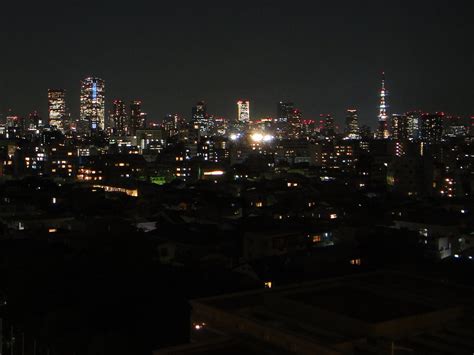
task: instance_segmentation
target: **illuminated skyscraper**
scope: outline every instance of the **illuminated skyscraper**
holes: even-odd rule
[[[391,120],[391,129],[392,139],[395,140],[406,140],[410,138],[410,126],[408,118],[406,115],[394,114],[393,113]]]
[[[199,101],[192,109],[192,123],[199,131],[199,135],[202,136],[209,135],[212,127],[212,121],[207,112],[207,107],[205,101]]]
[[[294,125],[299,125],[301,122],[302,118],[302,114],[301,110],[297,109],[293,109],[289,117],[289,122],[293,124]]]
[[[387,100],[388,92],[385,87],[385,73],[383,73],[382,80],[382,85],[380,93],[380,102],[378,120],[378,126],[376,134],[376,139],[386,139],[389,137],[388,120],[388,109]]]
[[[406,114],[408,122],[408,131],[409,139],[412,140],[418,140],[420,137],[420,130],[421,112],[415,112],[410,112]]]
[[[171,137],[176,136],[185,130],[185,129],[187,125],[186,121],[177,114],[168,114],[163,121],[162,125],[163,129],[165,132],[167,137]]]
[[[347,110],[346,121],[346,138],[349,139],[361,139],[360,132],[358,121],[358,114],[357,110],[353,109],[349,109]]]
[[[442,139],[443,129],[443,123],[444,113],[428,114],[426,113],[421,116],[420,129],[420,139],[424,142],[432,144],[440,143]]]
[[[294,110],[294,103],[288,102],[279,102],[277,106],[277,120],[280,122],[289,122],[291,117]]]
[[[333,139],[335,136],[335,124],[334,119],[331,114],[323,115],[325,114],[319,116],[322,118],[322,122],[321,132],[323,136],[329,139]]]
[[[80,130],[84,130],[86,128],[92,132],[99,130],[104,130],[105,126],[105,83],[102,79],[94,77],[88,77],[81,82],[81,95],[80,102],[81,100],[80,115]]]
[[[145,127],[146,114],[142,114],[141,108],[142,102],[139,100],[135,100],[131,102],[130,107],[129,130],[129,134],[133,136],[137,135],[135,134],[138,129],[146,128]]]
[[[247,100],[240,100],[237,102],[238,110],[238,122],[243,123],[249,123],[250,119],[250,102]]]
[[[127,121],[126,106],[124,101],[120,100],[114,100],[112,110],[110,114],[110,123],[112,127],[114,134],[118,136],[122,136],[126,135],[128,126]]]
[[[48,109],[49,125],[58,129],[59,130],[64,131],[66,124],[66,112],[65,89],[48,89]]]
[[[24,129],[27,130],[35,130],[40,128],[44,126],[42,118],[39,115],[37,111],[33,111],[35,112],[30,113],[28,117],[28,119],[24,125]]]

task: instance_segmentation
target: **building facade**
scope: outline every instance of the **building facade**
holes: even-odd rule
[[[66,102],[65,97],[66,93],[64,89],[48,89],[48,111],[49,125],[56,128],[61,131],[64,131],[66,124]]]
[[[94,132],[105,129],[105,81],[96,77],[88,77],[81,82],[80,114],[80,119],[78,129],[80,131]]]
[[[250,102],[247,100],[240,100],[237,102],[238,110],[238,121],[241,123],[249,123],[250,119]]]

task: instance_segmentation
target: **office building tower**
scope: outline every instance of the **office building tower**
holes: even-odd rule
[[[208,115],[206,103],[203,101],[199,101],[192,109],[192,123],[196,128],[199,132],[199,136],[209,135],[212,127],[212,118]]]
[[[387,100],[388,92],[385,86],[385,72],[382,75],[382,82],[380,94],[380,100],[378,120],[378,127],[376,133],[376,139],[385,139],[389,138],[388,119],[388,109]]]
[[[139,125],[139,129],[147,129],[147,124],[148,114],[144,112],[141,112],[140,114]]]
[[[250,122],[250,102],[247,100],[240,100],[237,102],[238,110],[238,114],[237,119],[238,117],[238,122],[246,124]]]
[[[186,121],[183,119],[177,114],[167,114],[164,119],[162,123],[162,127],[166,135],[166,137],[172,137],[177,136],[180,132],[184,130],[186,126]]]
[[[297,124],[301,123],[302,117],[302,112],[298,109],[293,109],[289,117],[288,123],[289,122],[295,124]]]
[[[444,114],[440,113],[430,114],[426,113],[421,116],[420,127],[420,139],[424,142],[429,144],[433,144],[440,143],[442,139],[443,131],[443,120]]]
[[[321,132],[324,137],[331,139],[335,137],[335,124],[334,119],[332,115],[326,114],[328,115],[321,115],[322,119],[322,123]]]
[[[420,128],[421,116],[421,112],[409,112],[405,114],[407,118],[408,131],[408,135],[410,140],[418,140],[420,137]]]
[[[88,77],[81,82],[80,114],[79,130],[85,133],[85,131],[94,132],[105,129],[105,83],[102,79],[94,77]]]
[[[279,102],[277,106],[277,121],[280,122],[289,122],[293,112],[294,108],[294,103],[288,102]]]
[[[37,111],[33,111],[35,112],[30,113],[24,125],[24,129],[27,130],[35,130],[43,127],[44,126],[42,118],[39,115]]]
[[[397,114],[393,114],[391,120],[391,138],[394,140],[408,140],[410,137],[410,124],[407,116],[405,115]]]
[[[13,113],[10,109],[6,117],[6,127],[9,128],[20,128],[21,126],[21,117],[17,115],[13,114]]]
[[[145,129],[146,114],[142,113],[141,108],[142,102],[139,100],[135,100],[131,102],[130,107],[130,114],[128,128],[128,134],[135,136],[138,129]]]
[[[64,132],[66,124],[66,110],[65,89],[48,89],[48,111],[49,125],[59,130]]]
[[[346,119],[346,138],[349,139],[360,139],[360,132],[358,120],[358,114],[357,110],[353,109],[349,109],[347,110]]]
[[[124,136],[127,134],[128,128],[127,120],[126,105],[123,100],[113,100],[113,106],[112,110],[110,114],[110,123],[112,127],[112,132],[117,136]]]

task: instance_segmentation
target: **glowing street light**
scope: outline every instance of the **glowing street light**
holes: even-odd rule
[[[264,138],[264,136],[260,133],[253,133],[250,137],[253,142],[261,142]]]

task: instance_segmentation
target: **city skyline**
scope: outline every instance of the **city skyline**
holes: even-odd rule
[[[67,89],[69,105],[73,116],[79,113],[79,81],[92,74],[107,81],[107,113],[111,108],[114,99],[142,100],[151,121],[162,120],[167,113],[177,113],[189,119],[189,109],[196,101],[205,100],[213,114],[230,118],[235,116],[235,101],[242,96],[251,100],[253,117],[275,116],[275,102],[292,101],[308,119],[329,111],[341,124],[348,108],[358,108],[360,124],[376,125],[378,110],[378,92],[381,71],[387,72],[387,84],[392,94],[390,99],[391,113],[400,113],[413,110],[442,111],[464,116],[472,115],[472,48],[468,44],[470,22],[467,17],[468,2],[459,1],[446,9],[436,2],[411,4],[405,7],[384,3],[383,13],[385,26],[379,27],[379,6],[371,1],[364,5],[347,3],[336,5],[295,4],[291,6],[262,2],[234,5],[209,5],[204,12],[201,5],[164,5],[157,14],[154,5],[137,2],[135,8],[126,12],[118,6],[97,3],[93,14],[88,13],[86,4],[73,1],[67,12],[53,5],[20,9],[16,4],[7,4],[1,24],[1,39],[11,54],[0,59],[0,66],[4,69],[0,84],[0,111],[11,108],[22,116],[36,110],[46,118],[46,93],[49,88]],[[52,56],[48,55],[58,45],[63,49]],[[20,19],[24,26],[14,26]],[[56,41],[49,41],[54,32]],[[146,12],[157,15],[141,16]]]
[[[22,355],[295,354],[385,355],[406,350],[414,354],[463,354],[474,350],[474,301],[474,234],[474,139],[472,1],[341,1],[324,2],[259,0],[232,2],[210,0],[173,2],[109,0],[50,0],[29,4],[7,1],[0,10],[0,307],[0,354]]]
[[[382,91],[379,90],[376,98],[379,105],[377,106],[378,114],[370,120],[366,119],[358,119],[359,125],[366,125],[377,131],[380,126],[381,109],[385,118],[384,122],[388,123],[393,115],[398,115],[411,112],[430,112],[424,108],[410,109],[402,109],[398,111],[393,111],[391,105],[386,104],[386,97],[391,96],[391,92],[385,87],[386,79],[385,71],[379,75],[382,82]],[[119,101],[132,102],[130,103],[139,102],[141,107],[143,101],[139,99],[124,99],[124,95],[112,98],[104,94],[100,104],[101,108],[100,119],[103,125],[102,130],[106,128],[107,122],[112,122],[115,103]],[[335,120],[337,127],[342,131],[345,124],[346,116],[347,112],[352,110],[361,111],[357,106],[346,107],[342,112],[333,113],[333,112],[326,113],[318,112],[311,114],[307,114],[304,109],[300,113],[300,106],[290,102],[289,104],[296,109],[303,119],[310,119],[317,120],[321,117],[327,114],[331,115]],[[47,99],[43,106],[46,106],[46,111],[43,115],[44,110],[40,109],[29,110],[24,113],[16,111],[12,108],[0,113],[6,115],[8,111],[17,116],[24,117],[34,112],[35,114],[39,112],[40,117],[47,120],[51,116],[50,109],[50,92],[60,91],[69,93],[69,89],[47,88]],[[72,119],[81,119],[81,111],[82,93],[77,100],[68,96],[62,98],[65,109]],[[270,109],[266,114],[254,114],[254,107],[260,105],[247,99],[244,102],[252,104],[252,112],[251,121],[269,117],[279,121],[280,108],[278,107],[289,102],[279,101],[275,101],[273,111]],[[152,113],[150,118],[148,113],[144,114],[148,117],[142,119],[152,123],[163,123],[166,117],[171,114],[176,114],[188,121],[193,120],[193,114],[183,113],[184,109],[167,112],[163,117],[158,117]],[[224,117],[229,120],[238,120],[240,103],[243,101],[239,99],[226,104],[230,106],[237,104],[237,108],[234,112],[227,116],[211,111],[209,114],[215,117]],[[82,87],[85,81],[90,79],[99,80],[105,83],[105,80],[96,76],[88,76],[80,81]],[[448,112],[453,116],[464,117],[456,112]],[[472,114],[465,114],[464,118],[472,117]],[[431,112],[445,112],[442,110],[436,110]],[[78,101],[78,105],[74,105],[74,101]],[[291,99],[291,101],[299,101]],[[144,106],[148,106],[146,102]]]

